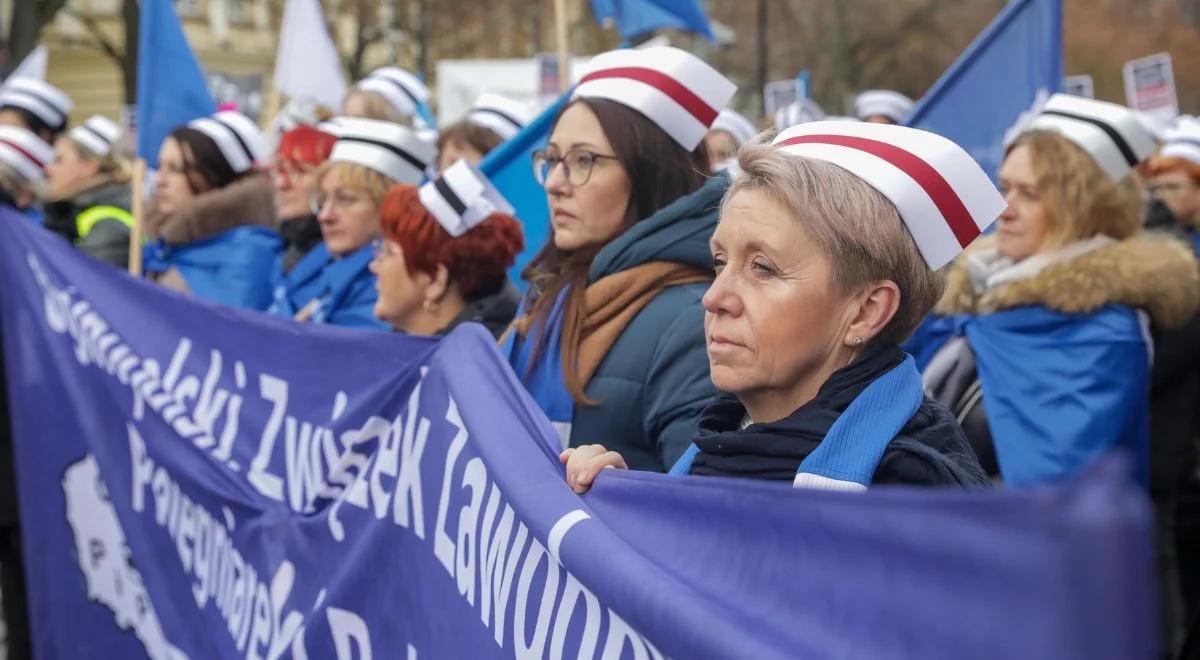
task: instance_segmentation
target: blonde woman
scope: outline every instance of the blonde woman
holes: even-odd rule
[[[337,138],[328,161],[315,173],[317,183],[312,202],[324,242],[303,257],[286,275],[276,271],[274,283],[274,301],[269,311],[276,315],[312,323],[383,329],[387,326],[375,318],[374,309],[378,298],[375,275],[368,270],[373,257],[372,242],[380,236],[380,208],[391,186],[397,183],[418,184],[434,156],[433,148],[405,127],[391,122],[354,118],[340,118],[326,126]]]
[[[1122,448],[1134,459],[1138,477],[1146,480],[1148,455],[1148,397],[1153,349],[1147,330],[1170,329],[1188,321],[1200,300],[1200,275],[1190,250],[1181,243],[1142,235],[1142,200],[1131,172],[1154,145],[1131,111],[1114,104],[1055,94],[1032,123],[1009,147],[998,177],[1009,206],[1000,217],[995,235],[974,245],[949,273],[947,292],[936,308],[946,331],[924,374],[927,390],[956,414],[986,468],[1009,485],[1031,485],[1057,481],[1076,475],[1109,450]]]
[[[90,118],[58,139],[54,146],[55,160],[47,166],[48,198],[44,205],[45,226],[77,245],[86,253],[100,260],[121,268],[127,267],[129,239],[132,222],[130,210],[130,164],[123,151],[120,128],[108,118],[98,115]]]
[[[703,411],[692,443],[670,474],[790,482],[794,487],[860,491],[879,485],[958,487],[987,486],[987,480],[953,415],[924,395],[915,362],[899,346],[937,301],[945,282],[939,270],[1001,213],[1004,202],[970,155],[943,137],[909,128],[878,124],[824,121],[797,125],[781,133],[770,145],[756,144],[740,150],[738,174],[721,204],[719,222],[709,244],[715,279],[703,297],[703,328],[710,380],[722,393]],[[609,444],[580,446],[562,452],[568,482],[576,492],[587,492],[602,469],[627,467],[626,453]]]

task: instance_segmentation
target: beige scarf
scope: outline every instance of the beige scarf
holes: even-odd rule
[[[657,261],[647,263],[604,277],[589,285],[585,293],[585,317],[577,360],[580,382],[585,387],[626,327],[647,304],[662,291],[671,287],[694,283],[707,283],[712,281],[712,274],[709,270],[674,262]],[[515,320],[509,331],[518,331],[522,337],[527,336],[533,319],[526,315]],[[565,342],[563,348],[563,363],[567,361]]]

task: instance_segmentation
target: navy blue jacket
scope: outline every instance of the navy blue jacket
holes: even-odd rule
[[[575,406],[570,445],[599,444],[622,454],[631,469],[665,471],[674,464],[695,438],[700,413],[717,393],[710,379],[703,324],[704,312],[700,301],[709,285],[700,283],[672,287],[662,291],[639,312],[620,335],[590,381],[585,393],[599,406]],[[696,192],[679,199],[633,227],[604,248],[592,262],[588,282],[652,261],[670,261],[711,269],[709,241],[716,226],[720,202],[729,185],[728,175],[718,174]]]

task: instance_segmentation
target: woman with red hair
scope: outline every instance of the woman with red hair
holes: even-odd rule
[[[321,230],[311,202],[316,189],[315,170],[329,158],[336,140],[334,136],[310,126],[302,125],[283,134],[276,152],[272,170],[277,216],[280,220],[278,229],[284,244],[281,265],[285,275],[305,254],[323,242]]]
[[[507,328],[517,311],[520,295],[505,275],[524,245],[520,223],[512,216],[512,209],[487,180],[465,161],[458,161],[437,178],[419,188],[409,185],[392,186],[380,209],[383,238],[379,243],[370,268],[377,278],[378,299],[374,315],[402,333],[442,336],[464,321],[480,322],[497,337]]]
[[[1152,218],[1158,218],[1164,229],[1184,235],[1200,255],[1200,119],[1184,119],[1169,135],[1158,155],[1147,163],[1148,186],[1153,202],[1150,212]]]

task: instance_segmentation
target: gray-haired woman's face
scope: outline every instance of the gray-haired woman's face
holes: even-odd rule
[[[829,258],[801,229],[800,223],[786,208],[757,190],[740,190],[727,201],[711,242],[716,278],[704,297],[706,338],[711,377],[715,387],[743,398],[777,395],[789,399],[823,373],[835,351],[843,344],[852,313],[848,299],[835,288]]]

